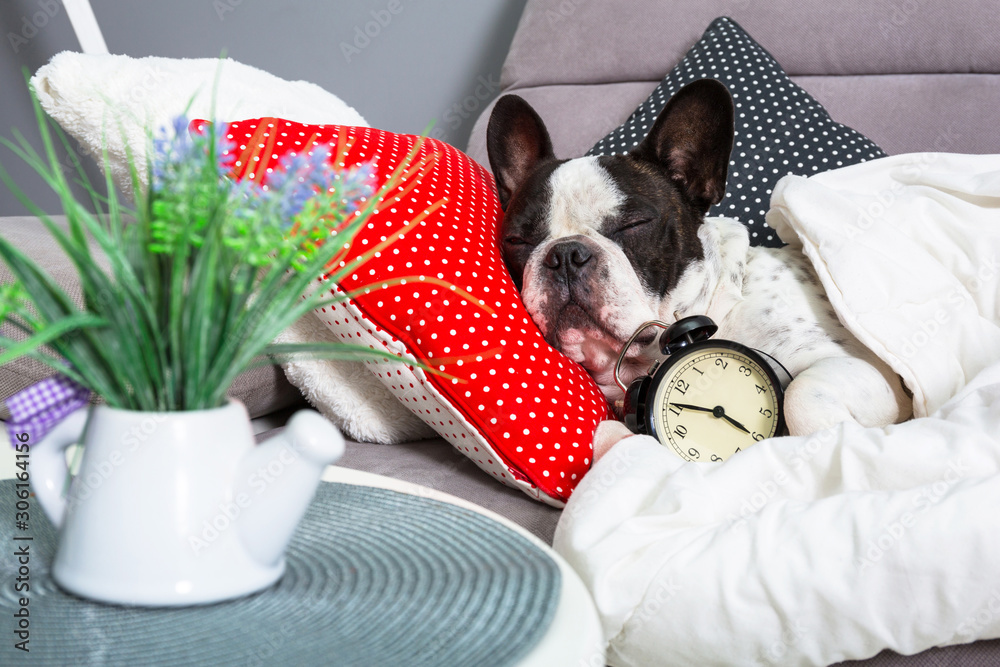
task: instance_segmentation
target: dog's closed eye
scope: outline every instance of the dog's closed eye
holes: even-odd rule
[[[626,219],[619,227],[617,227],[613,233],[620,233],[652,223],[653,219],[650,217],[639,217],[635,218]]]
[[[609,237],[631,231],[638,231],[660,219],[660,213],[655,205],[644,197],[634,197],[613,217],[605,221],[604,228],[610,231]]]
[[[538,244],[536,244],[524,239],[524,238],[517,236],[509,236],[503,239],[503,243],[509,246],[534,246]]]

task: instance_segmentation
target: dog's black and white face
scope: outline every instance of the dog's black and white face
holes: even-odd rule
[[[582,364],[610,396],[616,391],[612,373],[620,349],[643,321],[663,318],[662,308],[682,279],[686,268],[704,256],[698,230],[708,209],[723,197],[733,137],[733,105],[726,87],[711,79],[693,82],[677,93],[663,110],[643,143],[628,155],[556,160],[544,122],[522,98],[509,94],[498,101],[490,119],[487,136],[489,156],[505,216],[500,238],[504,260],[529,312],[548,342],[572,359]],[[626,382],[649,364],[641,354],[658,332],[651,328],[628,355],[633,362],[624,372]]]

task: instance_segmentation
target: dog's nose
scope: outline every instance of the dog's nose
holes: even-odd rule
[[[552,271],[565,273],[568,278],[576,277],[590,261],[593,255],[589,249],[582,243],[574,241],[567,241],[554,246],[548,251],[542,263]]]

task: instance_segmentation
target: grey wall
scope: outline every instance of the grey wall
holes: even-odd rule
[[[12,138],[14,128],[25,135],[34,146],[41,147],[35,118],[22,71],[25,67],[31,74],[47,62],[52,55],[64,50],[80,50],[67,16],[60,2],[53,0],[0,0],[0,136]],[[30,169],[5,147],[0,147],[0,163],[30,198],[46,211],[52,213],[61,212],[58,201],[49,189]],[[0,183],[0,215],[22,215],[27,211],[4,185]],[[88,174],[91,179],[101,179],[100,171],[88,164]]]
[[[373,126],[398,132],[419,133],[435,121],[431,134],[464,149],[476,116],[497,93],[500,68],[526,0],[90,0],[110,51],[131,56],[216,57],[224,50],[232,58],[287,79],[302,79],[314,82],[356,108]],[[26,132],[35,126],[20,69],[25,66],[32,72],[61,50],[80,50],[59,0],[0,0],[0,96],[0,134],[8,137],[13,126]],[[5,149],[0,149],[0,161],[45,209],[57,213],[58,205]],[[0,215],[22,214],[25,210],[4,187],[0,193]]]

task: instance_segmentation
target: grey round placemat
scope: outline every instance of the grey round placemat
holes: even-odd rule
[[[89,602],[63,592],[52,581],[48,572],[58,535],[34,501],[28,531],[14,531],[14,482],[6,479],[0,485],[0,533],[5,554],[0,561],[0,604],[7,628],[18,605],[14,585],[17,574],[13,535],[30,535],[30,654],[17,650],[12,632],[4,632],[0,661],[3,665],[254,665],[475,666],[515,664],[543,637],[556,610],[560,588],[559,565],[523,536],[473,511],[433,500],[369,487],[322,483],[287,552],[287,571],[280,581],[261,593],[228,602],[177,609],[140,609]]]

